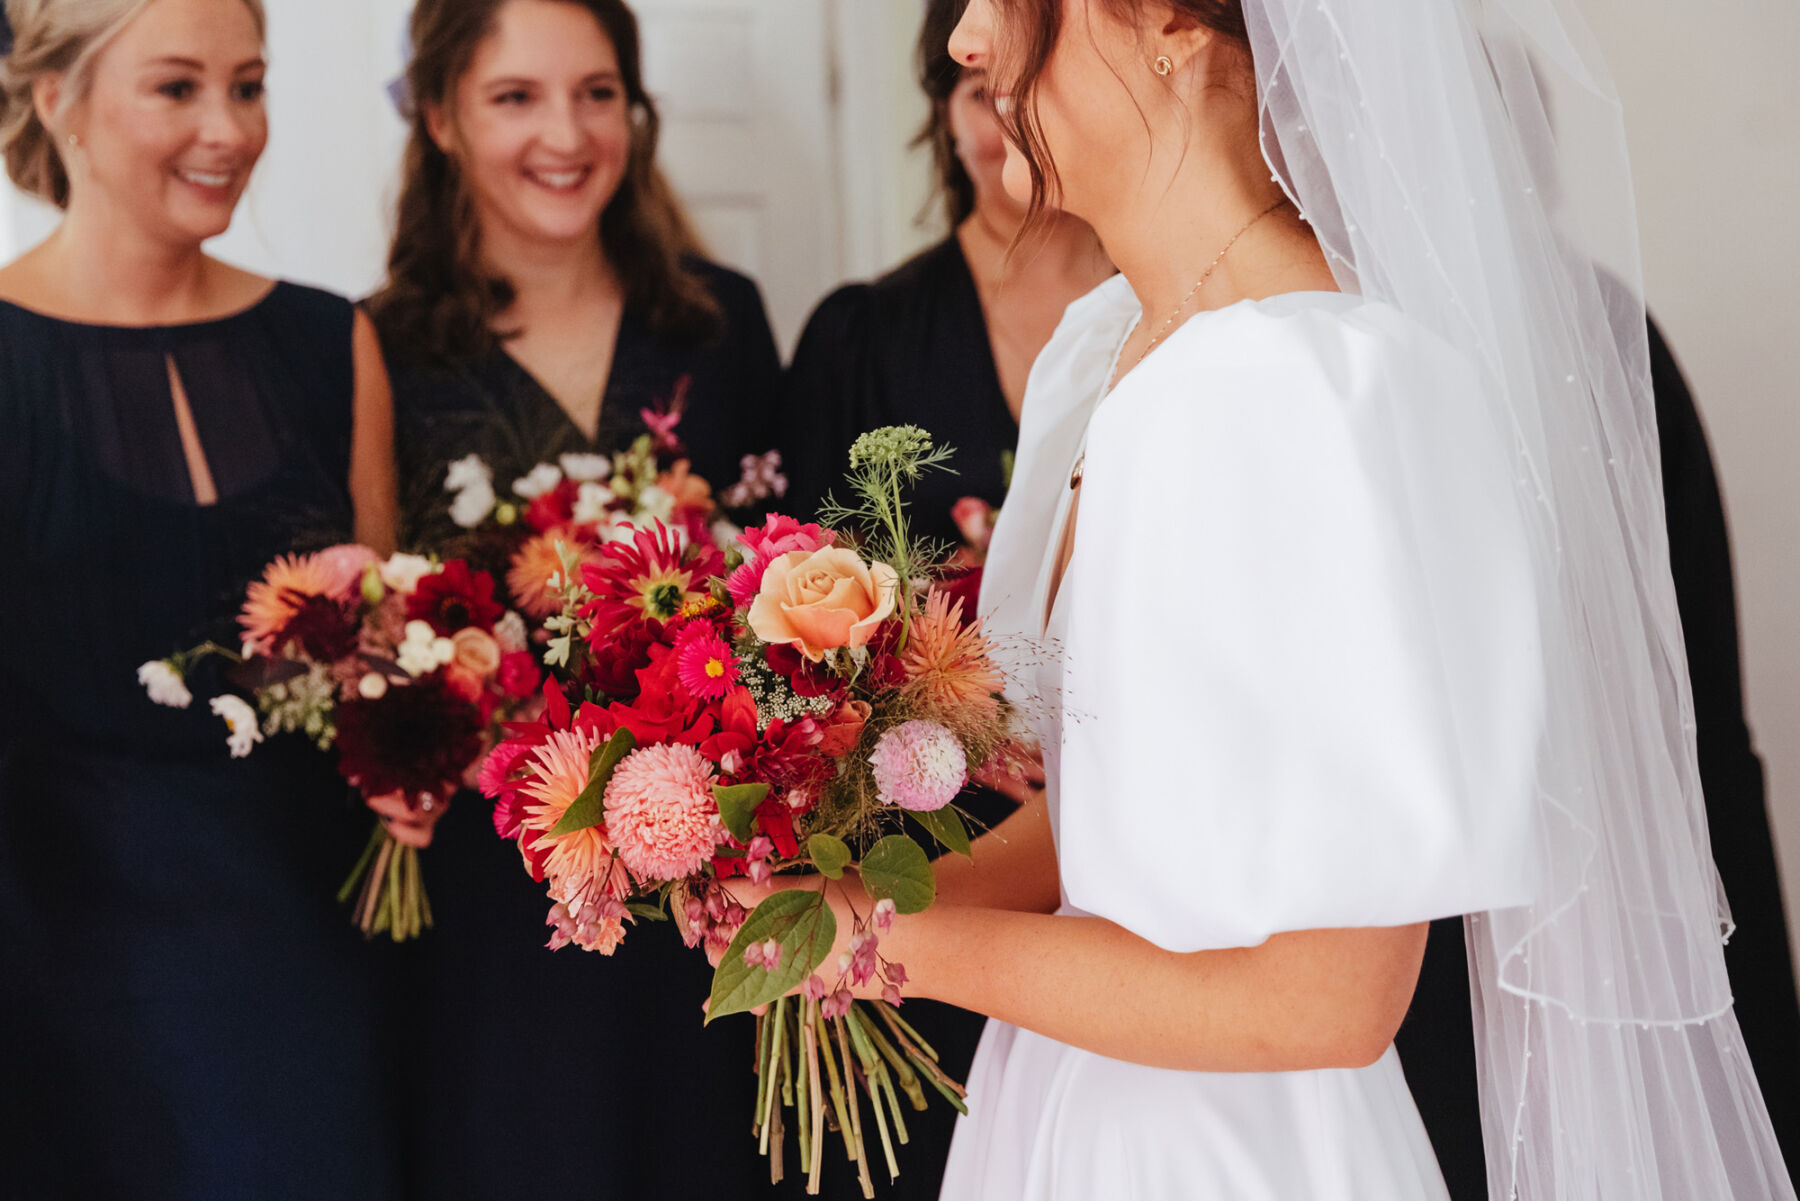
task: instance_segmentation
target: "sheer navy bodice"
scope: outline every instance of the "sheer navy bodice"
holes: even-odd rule
[[[20,733],[20,721],[52,739],[69,736],[124,752],[162,757],[219,751],[218,722],[203,706],[184,712],[149,704],[135,678],[135,666],[213,636],[235,646],[233,618],[245,583],[280,551],[349,538],[351,516],[346,484],[350,444],[351,310],[343,300],[310,289],[279,283],[262,301],[233,317],[178,327],[128,328],[69,323],[0,302],[0,514],[0,556],[15,584],[5,590],[7,636],[0,640],[0,689],[18,712],[7,732]],[[171,392],[171,370],[180,380],[218,497],[214,504],[197,504]]]

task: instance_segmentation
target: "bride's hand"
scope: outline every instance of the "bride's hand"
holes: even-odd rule
[[[366,799],[366,804],[379,818],[383,826],[395,840],[405,846],[422,849],[431,843],[436,823],[449,808],[449,801],[428,795],[416,805],[409,804],[404,792],[396,791]]]
[[[796,890],[819,892],[822,884],[825,900],[835,918],[836,932],[832,947],[814,971],[829,991],[843,986],[862,999],[881,998],[884,980],[879,971],[861,984],[853,983],[851,972],[842,962],[846,954],[854,960],[859,918],[865,933],[882,934],[875,919],[876,900],[866,892],[854,868],[850,868],[836,881],[820,875],[777,875],[760,884],[741,877],[726,882],[727,889],[747,913],[753,913],[758,905],[777,893]],[[787,995],[798,995],[805,980]]]

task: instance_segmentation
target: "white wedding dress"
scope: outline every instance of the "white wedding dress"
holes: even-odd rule
[[[1173,952],[1251,946],[1283,930],[1394,925],[1518,904],[1530,895],[1533,758],[1541,712],[1533,586],[1499,434],[1482,417],[1469,367],[1451,348],[1391,308],[1336,293],[1297,293],[1194,316],[1101,398],[1140,306],[1120,276],[1072,306],[1030,376],[1015,476],[991,550],[982,607],[992,630],[1048,648],[1022,675],[1043,681],[1045,767],[1066,912],[1100,915]],[[971,1114],[957,1128],[942,1195],[948,1201],[1443,1201],[1445,1188],[1393,1048],[1367,1069],[1234,1074],[1167,1071],[1112,1059],[990,1021],[968,1081]],[[1086,450],[1074,552],[1045,631],[1049,578],[1068,508],[1070,469]]]

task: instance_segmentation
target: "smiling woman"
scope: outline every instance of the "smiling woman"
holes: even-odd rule
[[[697,475],[721,487],[738,479],[742,455],[769,450],[778,360],[756,284],[705,260],[657,165],[658,112],[643,83],[636,16],[619,0],[420,0],[414,11],[407,91],[415,103],[387,283],[368,302],[392,367],[408,539],[420,548],[466,547],[479,558],[495,550],[457,525],[445,489],[451,463],[478,454],[502,485],[570,455],[591,463],[652,432],[678,436]],[[705,1155],[692,1155],[694,1131],[732,1131],[754,1104],[754,1076],[722,1069],[739,1050],[723,1030],[700,1034],[693,1010],[669,1010],[663,999],[685,987],[697,1004],[707,991],[708,967],[666,926],[643,929],[638,953],[618,960],[543,949],[544,898],[495,836],[491,807],[466,793],[441,821],[431,856],[438,931],[416,949],[413,1012],[419,1015],[412,1114],[420,1194],[428,1197],[753,1195],[767,1175],[748,1140],[712,1136]],[[631,1033],[627,1039],[556,1037],[557,1072],[541,1072],[546,1030],[525,1014]],[[543,1130],[582,1132],[542,1140]]]
[[[211,637],[232,641],[232,596],[277,553],[356,538],[383,549],[393,542],[393,472],[388,387],[372,329],[343,298],[240,271],[205,255],[203,244],[226,229],[266,143],[262,6],[254,0],[7,0],[17,45],[0,66],[0,137],[12,181],[62,210],[48,239],[0,270],[0,534],[0,560],[16,578],[58,582],[8,599],[0,654],[0,963],[0,1192],[29,1197],[340,1197],[374,1201],[394,1195],[397,1155],[388,1131],[381,965],[346,929],[330,898],[362,824],[330,765],[302,743],[272,737],[256,759],[232,762],[224,726],[209,712],[155,706],[132,686],[139,665]],[[80,868],[65,857],[78,830]]]

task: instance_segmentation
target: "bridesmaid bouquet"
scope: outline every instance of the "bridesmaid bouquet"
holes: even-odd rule
[[[439,562],[403,553],[384,560],[364,546],[347,544],[312,554],[279,556],[249,588],[239,619],[243,634],[241,652],[209,643],[138,669],[153,701],[184,707],[191,702],[185,673],[198,659],[217,654],[235,662],[229,677],[251,694],[214,696],[209,707],[227,723],[231,755],[242,758],[269,734],[301,732],[324,751],[336,750],[339,773],[367,798],[400,797],[410,808],[427,810],[447,802],[495,739],[499,721],[534,708],[542,675],[523,620],[497,601],[492,577],[459,561]],[[355,921],[367,936],[384,933],[402,942],[433,924],[416,848],[399,844],[379,822],[339,894],[340,903],[356,894]]]
[[[746,509],[786,491],[779,452],[743,456],[741,478],[716,498],[708,481],[692,472],[675,433],[680,411],[666,416],[647,408],[641,415],[651,430],[618,454],[562,454],[555,463],[541,462],[512,482],[508,496],[496,492],[492,468],[476,454],[449,463],[443,490],[450,495],[449,518],[472,539],[499,548],[492,561],[507,564],[506,584],[521,612],[538,621],[558,611],[561,600],[544,583],[560,571],[562,551],[571,551],[584,561],[593,561],[606,543],[632,538],[636,531],[659,521],[691,540],[728,542],[737,532],[724,518],[726,511]]]
[[[544,585],[561,605],[546,621],[553,669],[542,721],[512,724],[479,773],[500,836],[515,841],[533,878],[548,883],[552,950],[569,944],[612,955],[637,920],[674,920],[688,946],[704,948],[715,968],[706,1020],[759,1009],[757,1067],[761,1081],[753,1129],[780,1180],[785,1108],[793,1108],[809,1191],[817,1193],[825,1132],[835,1129],[873,1197],[861,1096],[867,1095],[889,1173],[898,1173],[893,1144],[908,1140],[900,1093],[920,1110],[933,1090],[964,1112],[963,1088],[938,1067],[935,1052],[898,1013],[905,969],[880,954],[881,931],[932,904],[936,886],[921,836],[967,856],[971,835],[955,804],[975,767],[1013,767],[1021,724],[971,608],[970,580],[933,579],[937,553],[907,537],[901,489],[948,456],[914,426],[864,434],[851,451],[853,507],[829,506],[822,525],[777,515],[744,532],[730,554],[657,521],[586,556],[564,544],[560,569]],[[850,951],[827,963],[838,927],[824,890],[854,867],[874,905],[856,916]],[[763,882],[776,872],[809,872],[816,885],[775,893],[749,913],[732,896],[733,878]],[[883,1000],[855,1001],[851,989],[875,983]]]

